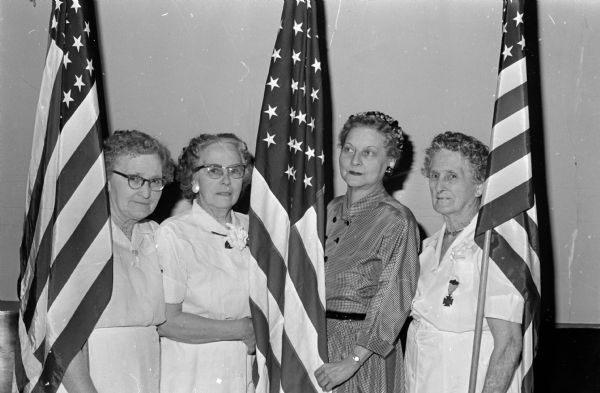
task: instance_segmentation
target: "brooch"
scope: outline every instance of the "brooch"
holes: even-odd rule
[[[453,292],[457,289],[459,285],[459,281],[454,278],[449,280],[448,290],[448,294],[443,300],[443,305],[447,307],[449,307],[453,304],[453,300],[454,300],[452,296]]]

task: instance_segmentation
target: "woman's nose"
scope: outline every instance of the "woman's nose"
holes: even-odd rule
[[[361,159],[360,152],[356,151],[352,156],[351,163],[354,165],[359,165],[362,163]]]
[[[221,179],[221,182],[224,184],[230,184],[230,176],[229,171],[225,169],[223,175]]]
[[[139,189],[142,196],[147,199],[150,198],[151,194],[152,191],[150,187],[150,183],[148,181],[144,181],[141,188]]]

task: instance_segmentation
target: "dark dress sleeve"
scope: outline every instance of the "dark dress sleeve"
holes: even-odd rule
[[[419,271],[418,252],[419,237],[417,223],[411,212],[407,208],[405,214],[391,213],[389,218],[393,221],[384,231],[378,253],[382,266],[378,281],[377,291],[371,300],[368,307],[366,317],[358,337],[357,344],[383,357],[387,356],[394,348],[401,330],[409,314],[413,297],[416,291]]]

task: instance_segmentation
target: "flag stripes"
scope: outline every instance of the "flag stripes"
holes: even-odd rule
[[[98,59],[93,2],[82,4],[69,0],[63,2],[53,1],[48,31],[50,36],[37,109],[25,205],[25,218],[21,248],[21,273],[19,279],[20,314],[19,323],[19,346],[15,360],[15,375],[19,392],[55,392],[60,386],[64,373],[72,359],[83,346],[110,298],[112,290],[112,249],[105,170],[101,146],[101,128],[99,122],[99,101],[93,64]]]
[[[524,33],[524,0],[504,0],[502,45],[491,141],[491,150],[488,160],[487,175],[476,229],[475,240],[484,249],[484,233],[491,231],[489,259],[499,268],[521,295],[524,301],[522,324],[523,346],[520,369],[522,393],[533,393],[533,362],[537,346],[537,331],[540,320],[540,277],[539,244],[531,162],[531,133],[529,119],[526,55],[527,48]]]
[[[280,27],[271,57],[271,62],[265,88],[257,140],[250,206],[250,248],[254,261],[250,269],[250,293],[257,346],[257,360],[253,375],[257,392],[321,392],[313,372],[326,360],[324,276],[323,257],[324,230],[323,115],[322,67],[319,51],[316,0],[284,0]]]
[[[495,103],[495,124],[505,119],[517,111],[522,109],[528,105],[527,98],[527,82],[524,82],[523,84],[505,93],[501,96],[497,96],[497,99]]]

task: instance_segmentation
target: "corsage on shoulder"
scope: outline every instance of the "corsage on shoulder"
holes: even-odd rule
[[[225,245],[226,248],[236,248],[239,250],[243,250],[248,244],[248,239],[249,239],[247,230],[242,226],[237,226],[228,223],[227,226],[228,228],[226,237],[227,239]]]

